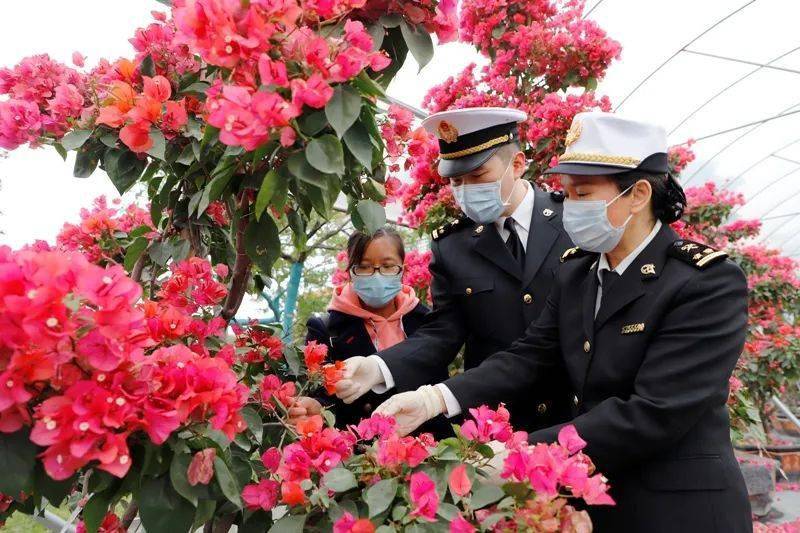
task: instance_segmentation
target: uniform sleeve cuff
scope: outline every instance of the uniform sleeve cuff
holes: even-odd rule
[[[446,410],[445,414],[448,419],[461,413],[461,407],[457,399],[446,385],[440,383],[435,385],[441,393],[444,399]]]
[[[367,358],[374,360],[377,364],[383,379],[381,383],[376,384],[371,390],[377,394],[382,394],[386,392],[390,389],[394,388],[395,382],[389,369],[385,362],[378,356],[373,354]]]

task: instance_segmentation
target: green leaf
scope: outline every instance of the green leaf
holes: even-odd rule
[[[198,501],[196,512],[193,523],[192,528],[193,531],[201,527],[206,523],[213,518],[214,513],[216,509],[216,501],[208,499],[202,499]]]
[[[356,209],[360,217],[364,224],[365,228],[368,233],[373,233],[378,229],[385,225],[386,221],[386,214],[383,206],[372,200],[363,200],[358,203]]]
[[[364,500],[367,504],[369,509],[369,517],[371,518],[381,513],[387,509],[394,499],[398,488],[398,484],[396,479],[384,479],[373,485],[367,489],[364,495]]]
[[[75,129],[64,135],[60,142],[61,146],[67,151],[76,150],[82,146],[88,140],[92,133],[92,130],[88,129]]]
[[[385,96],[385,91],[378,83],[367,75],[366,71],[361,71],[353,80],[354,85],[363,93],[370,96]]]
[[[207,489],[201,485],[192,486],[189,482],[187,476],[188,468],[192,460],[192,456],[187,453],[176,453],[173,458],[170,465],[169,476],[174,490],[193,505],[196,506],[200,497],[207,494]]]
[[[153,146],[146,151],[147,154],[161,160],[165,160],[166,140],[162,132],[156,128],[152,128],[150,131],[150,137],[153,141]]]
[[[372,39],[373,43],[372,51],[374,52],[379,50],[383,41],[386,32],[383,25],[379,22],[375,22],[370,24],[366,28]]]
[[[85,525],[89,533],[96,533],[99,527],[108,511],[113,492],[114,491],[95,493],[88,501],[84,507],[82,513],[82,517]]]
[[[348,149],[367,170],[372,170],[372,164],[373,146],[368,132],[365,126],[360,122],[355,122],[344,135],[344,140]]]
[[[384,15],[379,18],[379,22],[386,28],[390,28],[397,27],[401,23],[403,19],[401,15],[394,13],[396,14],[390,14]]]
[[[36,460],[37,448],[29,439],[29,430],[20,430],[13,433],[0,433],[0,474],[0,493],[16,497],[21,492],[30,492],[33,487]]]
[[[230,182],[238,165],[238,158],[235,156],[228,156],[220,160],[211,174],[211,182],[203,189],[203,193],[196,203],[196,210],[197,216],[202,215],[208,207],[209,203],[218,199]]]
[[[241,414],[251,432],[259,443],[260,443],[263,437],[263,422],[261,417],[254,408],[248,406],[241,409]]]
[[[130,273],[138,259],[139,259],[147,247],[149,242],[145,237],[138,237],[127,247],[124,262],[124,269]]]
[[[256,199],[254,213],[257,220],[269,204],[277,188],[280,177],[278,173],[275,169],[270,169],[264,177]]]
[[[145,56],[141,62],[139,69],[142,75],[153,77],[155,74],[155,66],[152,58],[149,54]]]
[[[344,468],[334,468],[325,474],[322,479],[323,484],[330,489],[336,492],[344,492],[357,486],[357,482],[354,474],[350,471]]]
[[[245,248],[249,256],[264,274],[270,275],[272,267],[280,255],[280,243],[277,226],[271,215],[267,214],[256,221],[251,219],[245,231],[244,237],[245,241]]]
[[[486,458],[493,458],[495,454],[491,447],[487,444],[481,444],[476,448],[476,452],[477,451]]]
[[[285,515],[279,520],[269,529],[268,533],[302,533],[307,515],[303,514],[304,515]]]
[[[400,25],[403,37],[409,49],[419,65],[419,71],[433,58],[433,44],[430,35],[422,25],[411,26],[403,19]]]
[[[162,476],[158,478],[151,478],[143,480],[139,495],[140,518],[147,533],[181,533],[188,532],[192,526],[195,513],[195,508],[172,488],[168,476]]]
[[[105,148],[102,144],[93,146],[85,145],[78,149],[73,171],[73,177],[86,178],[92,175],[98,164]]]
[[[60,481],[53,480],[45,471],[41,462],[37,462],[35,474],[35,486],[38,492],[51,504],[58,507],[72,491],[78,479],[77,473],[66,480]],[[93,475],[98,473],[94,471]]]
[[[109,149],[105,151],[104,162],[104,168],[115,187],[120,194],[124,194],[139,178],[147,165],[147,161],[139,158],[136,154],[128,150],[113,149]]]
[[[306,157],[309,163],[315,168],[324,173],[334,173],[340,175],[345,172],[343,150],[341,143],[334,135],[326,134],[321,137],[313,139],[308,145],[306,149]]]
[[[484,483],[476,482],[473,486],[473,492],[470,501],[470,506],[474,509],[479,509],[496,502],[505,496],[503,490],[496,486]]]
[[[308,136],[314,136],[325,128],[329,124],[324,110],[318,111],[302,115],[298,120],[301,132]]]
[[[292,175],[296,177],[300,180],[313,186],[319,188],[326,188],[327,184],[325,179],[325,175],[311,165],[308,161],[306,154],[302,152],[295,152],[287,161],[287,166]]]
[[[64,148],[60,143],[54,143],[54,145],[53,146],[57,153],[61,156],[62,160],[66,161],[67,157],[67,152]]]
[[[214,462],[215,477],[223,493],[229,501],[241,509],[243,505],[241,498],[241,488],[225,462],[221,457],[215,457]]]
[[[445,502],[441,502],[437,510],[437,514],[449,522],[454,519],[459,515],[459,509],[455,505]]]
[[[586,81],[585,85],[586,89],[590,91],[594,91],[596,90],[598,86],[598,82],[597,78],[593,77],[589,77]]]
[[[298,376],[300,373],[300,360],[297,349],[290,345],[285,345],[283,350],[283,354],[289,368],[291,375]]]
[[[361,95],[354,89],[348,85],[339,84],[334,90],[333,95],[325,107],[325,115],[339,137],[341,138],[358,117],[361,106]]]
[[[188,93],[192,93],[201,95],[205,95],[206,92],[210,85],[208,82],[199,81],[191,84],[185,88],[180,91],[183,94]]]

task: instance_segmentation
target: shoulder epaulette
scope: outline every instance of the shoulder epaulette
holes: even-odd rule
[[[565,250],[560,259],[562,263],[568,260],[577,258],[582,257],[593,254],[593,252],[581,249],[578,247],[573,247]]]
[[[697,268],[703,269],[718,262],[722,261],[729,255],[725,252],[717,250],[705,244],[685,239],[681,239],[674,242],[670,247],[668,251],[668,255],[676,258],[691,264]]]
[[[456,229],[466,224],[468,220],[466,217],[461,217],[453,221],[447,223],[432,231],[432,240],[438,240],[442,238],[450,233]]]
[[[552,200],[558,203],[563,203],[565,196],[563,192],[564,191],[553,191],[549,193]]]

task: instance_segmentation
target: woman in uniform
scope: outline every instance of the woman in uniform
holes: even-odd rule
[[[616,507],[589,508],[596,531],[650,533],[732,533],[752,531],[750,508],[745,487],[730,441],[727,401],[729,378],[743,349],[747,324],[747,285],[744,273],[719,250],[681,238],[667,225],[681,218],[686,196],[668,171],[666,135],[663,128],[594,111],[576,115],[566,142],[567,150],[550,172],[560,174],[567,198],[564,205],[563,225],[577,247],[566,251],[543,314],[508,350],[494,354],[479,366],[439,384],[396,395],[377,410],[396,417],[404,433],[440,412],[450,416],[482,404],[495,405],[524,391],[536,391],[555,371],[567,371],[574,403],[572,423],[588,445],[585,451],[609,480]],[[529,442],[555,442],[560,425],[529,433]]]

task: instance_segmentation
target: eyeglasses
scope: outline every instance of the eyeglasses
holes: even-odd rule
[[[381,275],[388,276],[394,276],[398,275],[403,271],[403,267],[399,265],[382,265],[378,267],[375,267],[371,265],[355,265],[350,270],[354,276],[372,276],[375,272],[379,272]]]

